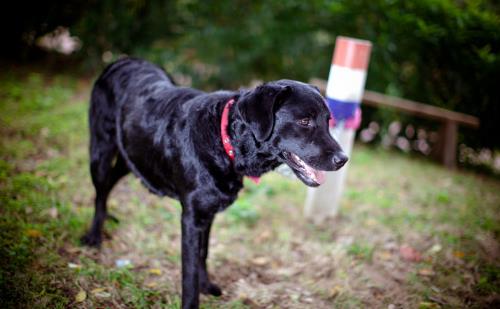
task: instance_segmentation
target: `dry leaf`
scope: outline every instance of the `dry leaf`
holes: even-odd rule
[[[434,244],[429,250],[428,252],[434,254],[440,252],[442,250],[442,246],[439,244]]]
[[[422,257],[420,253],[415,249],[410,246],[406,245],[402,245],[400,248],[399,253],[400,251],[400,255],[404,260],[413,262],[417,262],[421,261]]]
[[[389,260],[394,256],[388,251],[381,251],[379,255],[382,260]]]
[[[110,293],[105,291],[107,289],[103,288],[98,288],[94,289],[90,292],[95,296],[101,298],[107,298],[111,297],[111,295]]]
[[[96,288],[92,290],[91,293],[93,294],[100,293],[106,290],[105,288]]]
[[[148,270],[149,273],[154,275],[158,275],[158,276],[162,274],[162,273],[161,269],[156,268],[152,268]]]
[[[430,302],[421,302],[418,307],[420,309],[437,309],[441,308],[438,304]]]
[[[72,263],[68,263],[68,267],[74,269],[80,269],[82,266],[78,264]]]
[[[419,276],[420,275],[425,276],[432,276],[436,273],[431,269],[427,268],[423,268],[418,271]]]
[[[151,288],[153,288],[157,286],[158,284],[155,282],[150,282],[146,284],[146,287]]]
[[[261,243],[266,241],[270,239],[271,237],[272,236],[270,231],[269,230],[265,230],[262,232],[255,238],[254,243]]]
[[[251,260],[252,264],[259,266],[262,266],[267,264],[268,262],[269,264],[269,259],[265,257],[257,257]]]
[[[342,287],[339,285],[334,286],[331,290],[330,289],[329,296],[330,298],[334,298],[338,296],[342,291]]]
[[[86,297],[87,299],[87,294],[84,290],[80,290],[76,295],[75,297],[75,301],[79,303],[85,301]]]
[[[74,254],[74,253],[78,253],[82,250],[80,248],[76,247],[68,247],[64,249],[69,253]]]
[[[454,251],[453,254],[456,258],[463,259],[465,255],[465,253],[461,251]]]

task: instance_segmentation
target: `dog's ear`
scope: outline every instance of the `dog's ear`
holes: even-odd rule
[[[259,141],[263,141],[269,138],[272,132],[274,125],[274,113],[278,106],[289,94],[292,90],[291,86],[286,86],[275,84],[264,84],[243,96],[241,101],[237,105],[241,117],[249,126],[256,139]]]

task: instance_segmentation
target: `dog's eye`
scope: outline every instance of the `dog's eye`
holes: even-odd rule
[[[302,126],[311,126],[312,123],[310,118],[304,118],[299,120],[298,119],[297,123]]]

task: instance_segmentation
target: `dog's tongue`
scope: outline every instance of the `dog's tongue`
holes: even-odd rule
[[[323,171],[317,170],[311,167],[306,164],[305,166],[307,171],[308,171],[309,175],[311,175],[314,181],[320,185],[324,183],[325,181],[325,172]]]
[[[317,170],[316,169],[315,174],[317,181],[317,183],[321,185],[322,184],[324,183],[326,179],[325,174],[326,176],[326,172],[325,171],[321,171]]]
[[[320,185],[324,183],[325,181],[325,172],[323,171],[317,170],[310,166],[301,159],[296,155],[292,153],[292,156],[295,162],[304,168],[306,173],[308,177],[318,184]]]

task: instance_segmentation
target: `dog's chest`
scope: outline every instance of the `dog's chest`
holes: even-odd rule
[[[242,187],[242,182],[237,180],[230,180],[224,182],[224,187],[222,188],[216,186],[211,190],[211,194],[217,202],[212,203],[216,206],[218,213],[224,210],[234,203],[238,199],[238,194]]]

